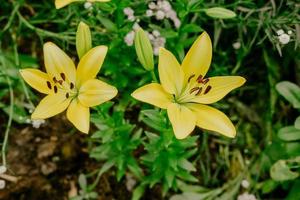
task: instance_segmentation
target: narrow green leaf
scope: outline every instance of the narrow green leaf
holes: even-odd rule
[[[295,84],[288,81],[284,81],[277,84],[276,83],[276,88],[279,93],[288,101],[292,104],[294,108],[300,108],[300,87]]]
[[[299,140],[300,138],[300,130],[295,128],[294,126],[286,126],[288,127],[284,127],[279,130],[278,135],[279,138],[284,141],[292,141]]]

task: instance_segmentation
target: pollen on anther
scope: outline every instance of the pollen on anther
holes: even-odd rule
[[[196,80],[198,83],[201,83],[203,79],[203,76],[201,75],[200,74]]]
[[[55,83],[57,83],[58,82],[56,78],[57,77],[53,77],[54,84]]]
[[[47,86],[51,91],[52,88],[51,84],[48,80],[47,82]]]
[[[58,82],[61,86],[63,82],[63,80],[60,80]]]
[[[73,89],[74,87],[74,85],[71,81],[70,85],[70,89]]]
[[[188,79],[188,84],[190,82],[193,77],[195,77],[195,74],[191,75]]]
[[[202,87],[200,87],[196,93],[195,95],[197,96],[200,95],[202,91]]]
[[[199,90],[199,87],[195,87],[190,90],[190,94],[191,94],[196,91]]]
[[[57,86],[54,86],[54,92],[57,93]]]
[[[64,82],[66,78],[66,77],[64,73],[60,73],[60,75],[63,80]]]
[[[204,92],[204,94],[206,94],[210,91],[212,87],[210,85],[208,86],[207,87]]]
[[[204,85],[209,82],[209,78],[207,78],[202,81],[202,82]]]
[[[66,93],[66,98],[69,98],[69,93]]]

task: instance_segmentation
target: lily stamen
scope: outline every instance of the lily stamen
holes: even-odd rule
[[[66,79],[66,77],[64,73],[60,73],[60,75],[64,82]]]
[[[195,74],[191,75],[188,79],[188,84],[190,82],[193,77],[195,77]]]
[[[51,84],[48,80],[46,83],[47,83],[47,87],[51,90],[52,88]]]
[[[209,85],[209,87],[208,85],[204,92],[204,94],[206,94],[211,90],[212,86]]]
[[[54,93],[57,93],[58,90],[56,84],[54,87]]]
[[[190,94],[191,94],[196,91],[200,89],[199,87],[195,87],[190,90]]]

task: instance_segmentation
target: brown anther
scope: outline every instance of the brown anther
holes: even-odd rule
[[[57,83],[58,82],[56,78],[57,77],[53,77],[54,84],[55,83]]]
[[[66,78],[66,77],[64,73],[60,73],[60,75],[63,80],[64,82]]]
[[[193,75],[191,75],[188,79],[188,84],[190,82],[193,77],[195,77],[194,73]]]
[[[208,86],[207,87],[204,92],[204,94],[206,94],[210,91],[212,87],[210,85]]]
[[[57,81],[61,86],[63,82],[63,81],[64,80],[61,80]]]
[[[54,86],[54,92],[57,93],[57,86]]]
[[[196,93],[195,95],[197,96],[200,95],[202,91],[202,87],[200,87]]]
[[[203,79],[203,76],[201,75],[200,74],[196,80],[198,83],[201,83]]]
[[[209,82],[209,78],[205,78],[207,79],[203,79],[202,83],[205,85],[205,84]]]
[[[69,93],[66,93],[66,98],[69,98]]]
[[[51,91],[52,88],[51,84],[48,80],[47,82],[47,86]]]
[[[199,87],[195,87],[190,90],[190,94],[191,94],[196,91],[199,90]]]
[[[71,81],[70,85],[70,89],[73,89],[74,87],[74,85]]]

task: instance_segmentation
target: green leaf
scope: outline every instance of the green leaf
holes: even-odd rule
[[[145,33],[143,29],[139,28],[136,32],[135,38],[134,40],[136,53],[140,62],[144,68],[144,69],[148,71],[152,71],[154,68],[153,51],[152,46],[149,39],[147,34]]]
[[[141,185],[143,184],[140,185],[134,189],[133,193],[132,198],[131,200],[139,200],[142,196],[144,193],[145,189],[145,185]]]
[[[284,141],[295,141],[300,139],[300,130],[295,128],[294,126],[286,126],[288,127],[284,127],[279,130],[278,135],[279,138]]]
[[[220,7],[212,7],[214,8],[205,9],[205,13],[209,16],[213,18],[226,19],[232,18],[236,17],[236,14],[232,11],[231,10]]]
[[[181,158],[178,163],[178,165],[182,168],[187,170],[188,171],[196,171],[196,169],[191,162],[190,163],[187,159]]]
[[[294,124],[295,128],[300,130],[300,116],[298,116],[295,121]]]
[[[118,30],[115,24],[110,20],[109,19],[98,15],[97,17],[102,24],[108,31],[115,32]]]
[[[271,179],[268,180],[263,182],[262,188],[262,192],[263,194],[267,194],[273,191],[278,186],[278,182],[275,181]]]
[[[300,165],[300,157],[295,158],[297,159],[289,160],[279,160],[271,167],[270,174],[272,179],[278,181],[284,181],[296,179],[298,176],[299,178],[299,174],[300,173],[291,171],[291,170],[288,164],[290,162],[296,162],[298,161]]]
[[[204,30],[199,26],[195,24],[187,24],[182,28],[182,32],[187,33],[198,33]]]
[[[288,101],[292,104],[294,108],[300,108],[300,87],[295,84],[288,81],[284,81],[277,84],[276,83],[276,88],[279,93]]]
[[[78,180],[79,185],[82,190],[86,191],[87,185],[87,180],[85,175],[84,174],[80,174]]]

